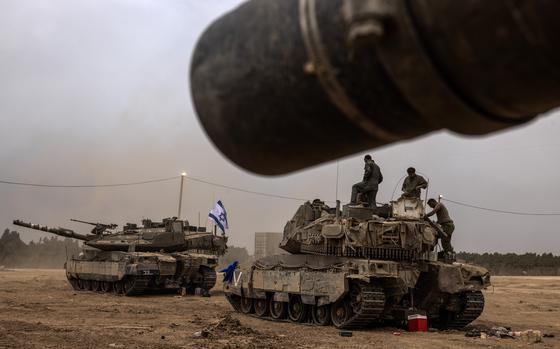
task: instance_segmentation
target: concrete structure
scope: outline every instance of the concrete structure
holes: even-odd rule
[[[254,255],[255,259],[261,258],[267,256],[278,254],[285,254],[286,252],[280,249],[279,245],[282,239],[282,233],[266,232],[256,232],[255,235],[255,242]]]

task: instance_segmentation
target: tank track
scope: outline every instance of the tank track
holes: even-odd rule
[[[226,298],[232,307],[235,311],[240,313],[241,311],[241,300],[239,296],[231,294],[225,294]]]
[[[476,291],[474,292],[468,292],[463,295],[465,299],[465,305],[463,309],[460,313],[454,314],[451,319],[448,320],[446,324],[446,328],[451,329],[462,329],[476,319],[482,314],[484,307],[484,297],[481,291]]]
[[[108,282],[98,281],[98,285],[93,283],[97,280],[78,279],[67,276],[68,281],[75,291],[87,291],[105,293],[110,293],[128,296],[135,296],[145,294],[151,291],[152,287],[151,286],[152,282],[151,278],[145,277],[138,277],[133,279],[133,283],[127,285],[131,288],[125,291],[123,287],[123,280],[114,282]],[[117,287],[118,284],[121,287]]]
[[[150,287],[151,279],[149,278],[135,278],[134,281],[133,287],[127,292],[123,295],[130,296],[135,296],[144,294],[150,291]]]
[[[362,303],[357,313],[354,309],[354,314],[343,324],[342,328],[355,329],[367,327],[381,318],[385,307],[385,294],[382,288],[367,284],[363,284],[357,284],[360,288],[361,301]]]
[[[373,323],[380,320],[384,311],[386,298],[383,289],[372,285],[362,284],[358,284],[360,288],[361,304],[358,311],[354,311],[352,315],[341,327],[347,329],[358,329],[368,327]],[[229,294],[225,293],[226,298],[236,312],[242,313],[241,310],[241,297],[234,294]],[[288,319],[274,319],[270,316],[261,317],[254,314],[244,314],[257,318],[277,322],[292,322]],[[299,323],[303,325],[313,325],[310,315],[305,322]]]
[[[217,280],[217,274],[215,270],[215,269],[210,268],[206,267],[201,267],[202,277],[202,283],[200,287],[208,291],[212,289],[215,285]]]

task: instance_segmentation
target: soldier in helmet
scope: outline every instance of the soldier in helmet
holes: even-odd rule
[[[449,213],[447,209],[443,203],[439,202],[432,198],[430,198],[427,203],[433,210],[425,215],[429,217],[435,214],[437,217],[437,222],[441,227],[444,234],[441,238],[442,245],[444,252],[453,254],[454,250],[451,244],[451,240],[452,234],[455,229],[454,222],[450,217]]]
[[[408,175],[404,181],[402,187],[403,194],[401,195],[404,197],[410,197],[421,198],[421,189],[426,189],[428,184],[426,180],[421,176],[416,174],[416,169],[410,166],[407,170]]]
[[[357,197],[358,193],[360,193],[368,195],[368,201],[370,207],[376,207],[376,197],[378,190],[378,185],[383,181],[383,177],[380,168],[372,159],[371,155],[366,155],[364,158],[365,165],[364,172],[363,181],[360,182],[353,185],[352,189],[352,193],[351,200],[350,204],[357,204]]]

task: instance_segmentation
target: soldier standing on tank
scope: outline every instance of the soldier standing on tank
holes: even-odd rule
[[[437,222],[441,227],[444,233],[441,237],[442,246],[445,253],[449,254],[454,252],[451,242],[452,234],[455,229],[454,223],[450,216],[446,206],[432,198],[430,198],[427,203],[433,210],[425,215],[429,217],[435,214],[437,217]]]
[[[416,169],[410,166],[407,170],[408,175],[405,179],[402,186],[402,190],[403,192],[402,197],[412,197],[420,199],[421,195],[421,189],[427,189],[428,182],[421,176],[416,174]]]
[[[353,185],[352,189],[352,193],[351,200],[350,204],[357,204],[357,197],[358,193],[360,193],[368,195],[368,202],[370,207],[376,207],[376,197],[378,190],[378,185],[383,181],[383,177],[380,168],[372,159],[371,155],[367,155],[363,158],[365,163],[363,181],[360,182]]]

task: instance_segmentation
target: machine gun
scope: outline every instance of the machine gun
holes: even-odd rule
[[[46,226],[42,226],[35,224],[24,222],[20,220],[14,220],[13,223],[15,225],[24,227],[45,232],[51,233],[56,235],[65,237],[72,238],[84,241],[89,241],[95,239],[97,235],[86,235],[77,233],[72,230],[64,228],[58,227],[60,228],[53,228]]]
[[[94,227],[91,232],[91,234],[97,235],[101,235],[102,234],[106,231],[108,230],[112,230],[118,227],[118,225],[113,223],[109,224],[97,223],[79,220],[75,219],[71,219],[71,221],[91,225],[95,226]]]

